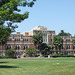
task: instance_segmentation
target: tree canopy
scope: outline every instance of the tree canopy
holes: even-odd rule
[[[15,26],[12,26],[13,23],[19,23],[25,19],[28,18],[29,12],[25,11],[25,13],[23,14],[18,13],[21,11],[18,7],[18,6],[22,6],[26,7],[24,6],[32,7],[34,3],[35,0],[0,0],[0,27],[2,24],[3,26],[6,21],[7,21],[8,28],[9,27],[15,28]],[[9,24],[10,22],[11,24],[11,25]]]
[[[37,51],[33,48],[27,48],[25,53],[29,56],[35,56],[36,52]]]
[[[62,31],[57,35],[62,36],[71,36],[71,34],[69,33],[64,32],[64,30],[60,30]]]
[[[63,45],[63,39],[59,36],[55,35],[57,36],[54,36],[53,41],[54,46],[55,44],[55,47],[60,49]]]
[[[7,39],[11,32],[11,30],[5,27],[2,27],[1,25],[0,30],[0,44],[4,45]]]
[[[37,45],[38,49],[40,49],[40,47],[41,43],[42,45],[43,40],[42,33],[40,32],[36,32],[36,35],[33,35],[32,40],[36,48]]]
[[[17,28],[16,22],[17,23],[19,23],[28,18],[29,12],[25,11],[25,13],[23,14],[18,13],[22,10],[18,8],[19,6],[24,7],[29,6],[27,7],[31,7],[35,4],[33,3],[37,0],[0,0],[0,42],[2,45],[2,41],[6,40],[7,38],[10,34],[11,33],[16,30],[14,29]]]
[[[41,52],[43,55],[47,55],[50,54],[50,45],[49,47],[46,43],[42,43],[40,47],[41,51]]]

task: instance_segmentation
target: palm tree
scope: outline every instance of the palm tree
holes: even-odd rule
[[[37,47],[38,51],[39,49],[41,53],[41,51],[40,47],[43,41],[42,33],[40,32],[36,32],[36,35],[33,35],[32,40],[33,44],[34,43],[36,49]]]
[[[53,39],[53,45],[55,46],[56,50],[59,49],[61,53],[61,48],[63,45],[63,39],[59,36],[56,35]]]

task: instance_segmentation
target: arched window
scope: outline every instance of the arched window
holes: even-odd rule
[[[20,50],[18,49],[20,49],[20,45],[16,45],[15,48],[16,49]]]
[[[25,45],[24,44],[23,49],[27,49],[28,47],[29,46]]]
[[[7,49],[11,49],[11,45],[6,45],[6,49],[9,50]]]

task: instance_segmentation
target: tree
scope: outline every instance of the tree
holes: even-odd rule
[[[27,48],[25,53],[29,56],[32,57],[30,56],[35,56],[36,52],[37,51],[33,48]]]
[[[55,45],[52,43],[50,47],[51,47],[52,51],[54,49]]]
[[[11,32],[11,30],[5,27],[0,27],[0,44],[2,47],[2,55],[3,53],[3,45],[6,43],[7,39]],[[4,34],[5,34],[5,35],[4,36]]]
[[[32,40],[32,41],[34,44],[36,48],[40,49],[40,47],[43,41],[42,33],[40,32],[36,32],[36,35],[33,35]]]
[[[75,49],[75,37],[73,40],[73,49]]]
[[[46,43],[42,43],[40,47],[41,51],[42,54],[46,55],[50,54],[50,48]]]
[[[15,50],[10,49],[6,51],[6,55],[10,57],[14,57],[16,52]]]
[[[41,47],[40,47],[43,41],[42,33],[40,32],[36,32],[36,35],[33,35],[32,40],[33,44],[34,42],[35,48],[37,48],[40,52],[40,56],[41,54]]]
[[[63,45],[63,39],[59,36],[55,35],[57,36],[54,36],[53,41],[54,46],[55,45],[56,50],[59,49],[60,50]]]
[[[23,14],[18,13],[21,11],[18,7],[20,6],[27,7],[25,6],[32,7],[34,3],[36,0],[0,0],[0,44],[5,44],[6,40],[9,36],[11,33],[15,31],[15,28],[19,27],[15,24],[18,23],[19,23],[28,18],[29,12],[27,12],[27,11]]]
[[[71,36],[71,34],[69,33],[64,32],[64,30],[60,30],[62,31],[57,35],[62,36]]]

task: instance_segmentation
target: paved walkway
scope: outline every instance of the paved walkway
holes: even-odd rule
[[[44,58],[48,58],[46,57],[24,57],[22,58],[16,58],[19,59],[35,59]]]

